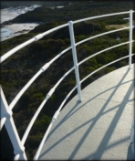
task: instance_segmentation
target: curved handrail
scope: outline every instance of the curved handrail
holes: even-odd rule
[[[40,69],[29,81],[20,91],[15,97],[12,101],[9,106],[10,109],[14,109],[13,108],[16,104],[20,98],[24,93],[30,86],[39,76],[42,72],[46,71],[52,63],[56,60],[66,52],[70,50],[72,48],[70,47],[67,48],[60,53],[47,63],[40,68]],[[119,31],[126,29],[130,28],[129,27],[125,27],[125,28],[115,30],[107,32],[100,34],[97,35],[86,39],[77,43],[76,42],[76,46],[81,44],[89,40],[105,35],[107,35],[107,34]]]
[[[121,43],[117,45],[115,45],[111,47],[109,47],[98,52],[86,58],[77,64],[80,65],[89,59],[102,53],[111,49],[117,48],[117,47],[125,45],[129,43],[131,41],[126,41],[128,42]],[[132,42],[134,42],[133,40]]]
[[[121,28],[119,29],[113,30],[106,32],[105,32],[101,34],[96,35],[85,39],[76,43],[76,47],[77,46],[85,42],[93,39],[96,38],[106,35],[110,33],[114,33],[115,32],[120,31],[131,28],[129,27],[123,27],[125,28]]]
[[[17,51],[30,44],[35,41],[39,40],[45,36],[55,31],[64,27],[68,26],[68,24],[64,24],[64,25],[59,26],[51,29],[41,34],[39,34],[36,36],[25,42],[14,48],[2,56],[1,57],[0,61],[1,63],[6,60],[6,59],[12,55]],[[107,14],[99,16],[95,16],[91,17],[78,20],[74,21],[73,24],[80,22],[94,19],[98,18],[102,18],[105,17],[118,15],[130,13],[130,11],[125,11],[127,12],[120,12],[111,14]],[[131,10],[132,13],[135,12]]]
[[[39,40],[45,36],[55,31],[64,27],[68,26],[68,24],[63,24],[65,25],[58,26],[47,31],[41,34],[39,34],[36,36],[25,42],[14,48],[2,56],[1,56],[0,60],[2,60],[0,62],[2,63],[4,61],[9,57],[19,50],[28,45],[35,41]]]
[[[126,14],[130,12],[128,11],[124,12],[120,12],[108,14],[106,14],[99,16],[95,16],[82,19],[74,21],[73,23],[75,24],[81,22],[90,20],[99,18],[108,17],[112,16]],[[131,10],[132,14],[134,11]]]
[[[61,52],[51,60],[40,68],[40,69],[27,83],[20,91],[15,97],[12,101],[9,106],[10,109],[14,109],[13,108],[19,100],[20,98],[24,93],[30,86],[39,76],[39,75],[48,69],[53,62],[63,55],[63,54],[71,49],[71,47],[69,47],[67,48]]]
[[[1,118],[1,124],[0,129],[1,131],[6,121],[7,117],[6,116]]]
[[[117,59],[116,60],[109,63],[97,69],[93,72],[88,75],[84,78],[82,79],[80,83],[84,82],[84,81],[92,75],[99,71],[100,70],[108,66],[117,62],[126,58],[128,58],[128,56],[124,56],[124,57]],[[132,56],[135,55],[135,54],[132,54]]]
[[[19,148],[22,148],[22,152],[16,152],[15,159],[20,159],[21,155],[25,160],[26,158],[25,153],[23,147],[22,146],[24,145],[30,131],[34,123],[42,108],[52,95],[61,82],[62,82],[67,75],[71,73],[74,69],[76,70],[79,66],[80,65],[89,59],[95,56],[111,49],[116,48],[123,45],[129,44],[129,55],[115,60],[97,69],[88,75],[77,83],[75,87],[70,91],[61,104],[55,113],[52,118],[52,120],[48,127],[44,136],[41,141],[38,149],[35,156],[34,155],[34,159],[38,159],[39,155],[40,152],[44,142],[45,142],[52,126],[54,122],[57,118],[60,113],[61,110],[65,103],[68,99],[75,89],[77,89],[79,85],[91,76],[100,70],[114,63],[129,57],[129,67],[131,63],[131,56],[135,55],[135,54],[132,54],[132,44],[135,40],[132,40],[132,31],[133,27],[132,22],[132,15],[134,11],[130,10],[130,11],[108,14],[97,16],[90,17],[74,21],[70,21],[69,23],[62,25],[58,26],[40,34],[21,44],[11,50],[5,54],[1,56],[1,63],[4,61],[19,50],[35,41],[39,40],[45,36],[55,31],[65,27],[69,27],[70,36],[71,46],[62,51],[56,56],[47,63],[42,66],[39,70],[26,84],[15,97],[12,101],[9,106],[7,105],[10,109],[7,109],[7,113],[12,110],[20,98],[24,93],[30,86],[40,75],[42,73],[48,69],[52,63],[64,54],[71,49],[72,49],[72,53],[75,60],[74,61],[74,67],[73,67],[64,74],[57,82],[54,86],[54,87],[50,89],[45,98],[37,109],[29,124],[26,129],[22,139],[20,142]],[[96,35],[82,40],[76,43],[75,44],[74,37],[73,24],[75,24],[83,21],[112,16],[124,14],[126,14],[129,13],[130,18],[130,22],[129,27],[125,27],[120,29],[113,30],[99,34]],[[130,34],[129,39],[129,41],[112,46],[97,52],[94,54],[84,59],[78,63],[74,54],[76,54],[76,47],[81,44],[85,42],[93,39],[102,36],[119,31],[126,30],[124,29],[129,29]],[[1,119],[2,125],[3,126],[7,119],[4,115]],[[5,108],[5,105],[3,105],[3,108]],[[12,117],[12,114],[10,114],[10,117]],[[23,156],[20,154],[23,153]]]
[[[33,125],[40,112],[45,104],[49,99],[52,95],[58,86],[64,79],[65,77],[73,71],[74,67],[72,68],[63,75],[55,85],[54,87],[50,89],[50,90],[46,96],[45,98],[37,109],[28,126],[24,134],[22,139],[22,143],[24,144],[31,129],[31,128]]]
[[[53,124],[57,118],[60,113],[60,111],[64,105],[67,100],[77,87],[76,85],[68,94],[64,100],[61,104],[60,106],[53,116],[52,120],[47,129],[44,136],[43,137],[41,141],[38,149],[34,157],[34,160],[37,160],[39,156],[41,150],[43,146],[43,145],[45,142],[47,138]]]

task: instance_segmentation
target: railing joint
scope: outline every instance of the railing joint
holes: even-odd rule
[[[20,146],[19,149],[15,149],[14,152],[15,156],[16,155],[24,153],[25,149],[24,145],[21,143],[20,142]]]
[[[51,64],[52,63],[47,63],[42,67],[39,69],[43,71],[43,72],[47,69],[48,69]]]
[[[34,37],[35,39],[35,41],[37,41],[42,38],[44,37],[42,36],[44,35],[40,34]]]
[[[48,93],[47,95],[49,99],[50,98],[55,90],[55,88],[52,88]]]
[[[12,117],[13,113],[11,110],[11,112],[7,111],[6,113],[2,115],[1,120],[3,118],[10,119]]]

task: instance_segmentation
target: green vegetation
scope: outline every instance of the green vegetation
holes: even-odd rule
[[[1,79],[0,81],[8,102],[9,104],[11,101],[20,90],[28,81],[41,67],[64,49],[70,46],[69,32],[67,28],[63,28],[24,48],[12,56],[1,65]],[[103,14],[111,12],[118,12],[128,10],[132,7],[132,3],[128,2],[121,3],[119,2],[94,2],[90,4],[78,1],[61,9],[57,9],[53,10],[46,7],[38,8],[30,13],[19,16],[11,22],[36,22],[44,22],[27,34],[23,35],[1,42],[1,50],[0,54],[2,55],[14,47],[18,45],[40,33],[66,22],[70,20],[74,20],[90,16]],[[48,92],[65,73],[67,71],[73,66],[71,50],[69,51],[51,65],[51,67],[38,78],[23,95],[13,110],[14,119],[21,139],[26,128],[36,110]],[[27,154],[30,160],[33,157],[46,130],[50,122],[53,115],[60,105],[62,101],[68,93],[75,85],[75,79],[74,72],[70,72],[72,73],[66,77],[43,108],[29,135],[25,145]],[[100,37],[77,46],[77,50],[78,62],[98,51],[119,43],[127,41],[129,36],[128,29],[123,31]],[[113,19],[105,18],[102,20],[94,20],[76,24],[74,27],[75,33],[75,38],[76,42],[93,35],[110,30],[105,25],[112,24],[118,24],[125,23],[125,21],[120,21],[123,16],[119,16]],[[116,59],[128,54],[128,45],[124,45],[124,46],[105,52],[85,62],[79,68],[81,80],[88,74],[100,67]],[[101,76],[127,64],[129,60],[125,59],[106,68],[95,74],[82,84],[82,88],[86,87],[87,85]],[[8,147],[10,142],[7,136],[5,129],[2,129],[2,147]],[[2,159],[9,159],[13,158],[12,145],[10,153],[2,154]],[[69,100],[76,94],[76,90],[69,99]],[[133,46],[133,52],[135,52],[135,46]]]

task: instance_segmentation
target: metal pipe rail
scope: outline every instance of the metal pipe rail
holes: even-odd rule
[[[68,27],[70,36],[71,46],[60,52],[60,53],[47,63],[42,66],[39,70],[26,84],[19,92],[8,106],[4,93],[1,86],[1,110],[2,108],[1,117],[1,130],[4,125],[5,125],[7,131],[12,143],[14,148],[15,160],[27,160],[27,158],[24,145],[31,129],[34,123],[40,112],[46,103],[55,91],[56,89],[59,85],[65,78],[68,75],[74,70],[75,70],[76,85],[75,86],[68,94],[59,107],[55,113],[50,124],[47,129],[45,134],[34,157],[34,160],[37,160],[39,157],[39,155],[43,145],[47,138],[51,128],[54,122],[57,118],[60,113],[61,110],[66,102],[73,92],[77,89],[78,97],[78,101],[82,101],[81,90],[81,86],[82,82],[83,82],[91,76],[100,70],[108,66],[126,58],[129,58],[129,68],[131,68],[132,58],[133,54],[132,53],[132,44],[135,40],[132,40],[133,31],[132,33],[133,27],[133,12],[135,11],[130,10],[130,11],[114,13],[91,17],[86,18],[74,21],[70,21],[67,23],[63,25],[56,27],[36,36],[29,40],[19,45],[8,52],[2,56],[1,57],[1,63],[21,49],[35,41],[39,40],[45,36],[55,31],[65,27]],[[24,93],[37,78],[51,66],[53,62],[65,54],[68,50],[72,50],[72,54],[73,58],[74,66],[64,74],[50,90],[47,94],[44,99],[40,105],[37,109],[28,126],[27,127],[25,132],[22,138],[22,140],[20,140],[12,115],[12,110],[21,97]],[[119,15],[123,15],[121,14],[129,14],[130,19],[129,26],[130,27],[126,27],[102,33],[82,40],[76,43],[75,42],[73,25],[77,23],[89,20],[106,17]],[[112,33],[124,30],[126,30],[129,29],[129,41],[112,46],[102,50],[86,58],[79,62],[78,62],[77,58],[77,54],[76,47],[81,44],[93,39],[96,38]],[[107,64],[97,69],[91,73],[81,80],[80,81],[79,71],[78,67],[83,63],[95,56],[100,54],[104,52],[121,46],[125,45],[129,43],[129,55],[122,57]]]
[[[49,30],[43,33],[38,35],[27,41],[19,45],[8,52],[2,56],[0,60],[2,60],[0,62],[3,62],[4,61],[9,57],[21,49],[35,41],[37,41],[41,39],[45,36],[55,31],[64,27],[68,26],[68,24],[64,24],[64,25],[59,26]]]

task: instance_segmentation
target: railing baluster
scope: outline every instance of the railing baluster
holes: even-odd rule
[[[131,68],[132,60],[132,55],[131,57],[132,53],[132,37],[133,23],[133,12],[134,11],[130,10],[129,15],[129,28],[130,26],[129,35],[129,42],[130,40],[129,47],[129,70]]]
[[[10,110],[6,100],[5,96],[1,87],[0,86],[1,100],[1,107],[2,111],[1,112],[1,116],[6,118],[5,122],[5,126],[8,134],[12,143],[14,150],[15,157],[18,156],[18,159],[23,160],[21,159],[26,160],[27,160],[26,154],[25,153],[25,149],[23,145],[20,140],[16,127],[14,121],[12,117],[12,111]]]
[[[73,26],[73,22],[71,21],[70,20],[68,24],[69,24],[70,41],[71,41],[72,52],[73,60],[75,69],[75,73],[77,88],[79,101],[82,101],[81,90],[80,78],[79,73],[78,64],[77,57],[76,48],[74,34]]]

